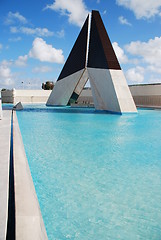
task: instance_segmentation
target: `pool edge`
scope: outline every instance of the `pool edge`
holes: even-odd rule
[[[15,186],[14,184],[15,190],[15,208],[16,214],[15,212],[16,218],[16,239],[19,240],[26,239],[24,240],[35,239],[33,240],[41,239],[46,240],[48,239],[40,208],[33,182],[28,163],[26,155],[18,122],[16,112],[13,112],[13,148],[14,168]]]

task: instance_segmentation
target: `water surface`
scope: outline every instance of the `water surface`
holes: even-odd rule
[[[20,127],[29,164],[40,205],[49,240],[61,239],[94,240],[114,240],[118,239],[127,240],[135,240],[140,239],[153,240],[157,240],[161,239],[161,111],[145,110],[139,110],[138,114],[117,115],[111,114],[98,114],[92,109],[86,109],[54,108],[39,107],[32,108],[27,105],[24,111],[17,112]]]

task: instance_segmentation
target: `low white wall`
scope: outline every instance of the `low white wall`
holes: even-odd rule
[[[144,106],[161,106],[161,84],[146,84],[144,85],[133,85],[129,86],[132,95],[137,106],[143,105]],[[11,103],[15,104],[21,101],[23,103],[46,103],[51,92],[51,90],[8,90],[4,91],[1,91],[2,98],[2,102],[5,103]],[[90,88],[86,89],[83,89],[77,101],[80,104],[93,104],[93,100],[92,93]]]
[[[157,96],[161,95],[161,84],[156,84],[154,85],[148,84],[144,85],[133,85],[129,86],[130,90],[132,94],[132,96]]]
[[[87,88],[83,89],[80,95],[77,100],[77,103],[80,105],[84,105],[91,104],[89,105],[93,104],[91,105],[95,104],[93,103],[93,99],[92,92],[90,88]]]
[[[129,86],[131,92],[136,105],[138,106],[157,107],[161,108],[161,84],[144,84],[142,85],[135,85]]]
[[[15,104],[19,102],[26,103],[46,103],[47,100],[51,92],[51,90],[14,90],[13,95],[13,99],[14,99],[13,103]]]
[[[18,90],[12,89],[14,90],[9,90],[1,91],[2,95],[2,102],[5,103],[11,103],[15,104],[19,102],[26,103],[46,103],[47,100],[51,92],[51,90]]]

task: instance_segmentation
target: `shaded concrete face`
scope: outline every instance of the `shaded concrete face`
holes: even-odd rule
[[[63,106],[67,105],[73,93],[75,88],[78,83],[80,78],[81,78],[83,71],[84,70],[81,70],[77,72],[62,79],[61,81],[57,81],[54,88],[49,97],[47,103],[47,105],[53,105],[57,106],[58,105]]]
[[[63,106],[72,103],[77,100],[82,91],[85,84],[89,78],[91,85],[92,92],[94,103],[95,108],[99,110],[105,110],[122,113],[125,112],[137,112],[134,102],[126,82],[124,75],[122,71],[103,23],[98,11],[92,11],[92,15],[88,16],[75,44],[66,62],[51,94],[47,102],[47,105],[58,105]]]

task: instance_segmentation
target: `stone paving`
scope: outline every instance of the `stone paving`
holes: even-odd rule
[[[6,239],[7,224],[8,210],[8,198],[9,178],[9,169],[10,149],[10,144],[11,124],[11,111],[5,110],[7,111],[3,111],[3,117],[1,121],[0,119],[0,240],[2,240]]]

